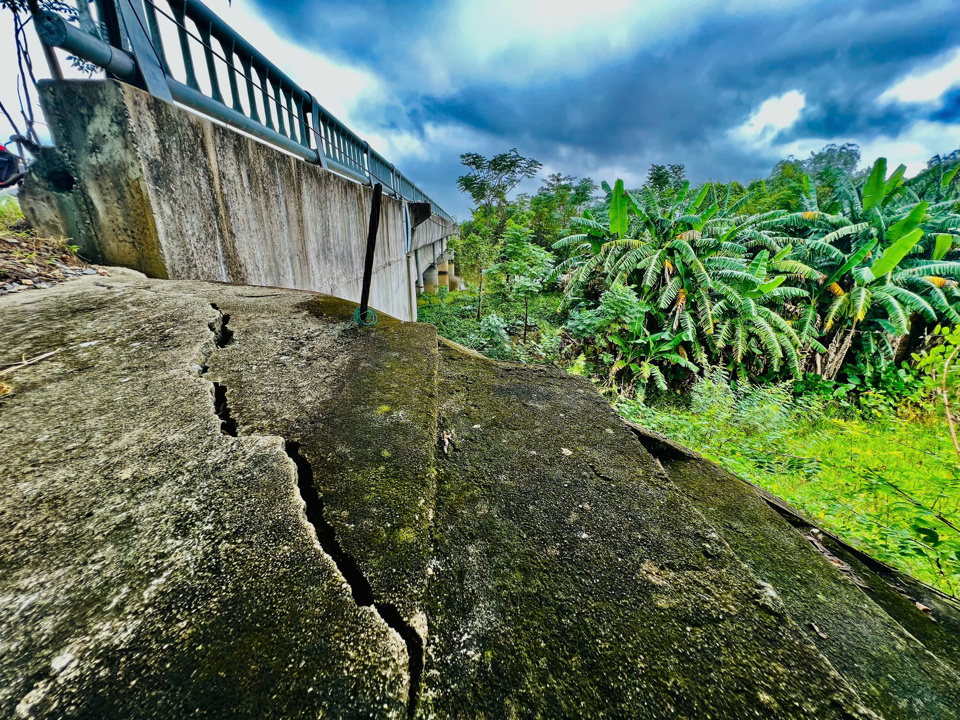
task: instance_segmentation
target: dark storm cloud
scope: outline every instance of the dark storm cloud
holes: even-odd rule
[[[940,122],[944,122],[955,123],[960,122],[960,90],[954,90],[946,94],[942,99],[941,107],[932,113],[930,119]]]
[[[269,20],[308,47],[312,45],[335,57],[340,56],[369,66],[388,77],[409,59],[404,57],[414,49],[417,43],[425,41],[435,23],[431,21],[445,4],[442,0],[420,0],[405,2],[386,0],[253,0],[252,4],[258,7]]]
[[[440,31],[441,2],[357,5],[298,2],[270,8],[260,0],[269,16],[302,42],[368,68],[389,84],[399,101],[390,106],[360,107],[364,119],[374,126],[422,134],[427,124],[454,125],[472,130],[482,147],[467,147],[425,160],[405,160],[404,171],[456,211],[466,206],[452,187],[459,172],[458,151],[500,152],[514,146],[548,164],[579,175],[603,167],[634,167],[639,177],[650,163],[684,162],[692,179],[747,179],[766,174],[776,159],[731,138],[730,130],[742,124],[764,100],[795,89],[805,94],[807,104],[796,124],[776,138],[778,143],[809,138],[865,142],[879,135],[895,136],[918,119],[931,117],[931,108],[877,102],[877,98],[901,77],[960,43],[960,4],[940,2],[809,2],[790,10],[743,13],[716,13],[703,19],[695,31],[594,68],[584,77],[556,79],[547,73],[520,86],[473,77],[469,84],[441,94],[422,89],[419,47]],[[956,93],[947,98],[933,119],[956,122],[959,108]]]

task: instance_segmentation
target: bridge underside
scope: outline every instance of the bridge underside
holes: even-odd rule
[[[29,220],[44,233],[72,238],[86,256],[106,264],[127,266],[157,278],[206,280],[317,291],[355,301],[359,300],[372,195],[372,189],[125,84],[97,80],[41,83],[41,100],[57,147],[46,149],[25,184],[22,203]],[[383,197],[370,303],[374,308],[404,320],[416,320],[416,292],[445,262],[446,239],[458,231],[455,223],[435,215],[406,211],[402,199]]]

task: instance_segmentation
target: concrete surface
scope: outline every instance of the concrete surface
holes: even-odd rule
[[[957,718],[957,604],[859,554],[838,566],[806,539],[813,527],[788,522],[765,495],[685,450],[623,423],[588,382],[555,369],[495,362],[437,338],[431,326],[400,323],[388,317],[364,330],[351,325],[352,303],[285,289],[155,280],[129,274],[90,277],[39,292],[0,297],[0,366],[57,352],[5,375],[0,415],[0,716],[30,718],[314,718],[318,717],[517,718]],[[855,552],[839,542],[833,555]]]

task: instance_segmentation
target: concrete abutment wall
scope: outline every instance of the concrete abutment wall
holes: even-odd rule
[[[287,154],[250,137],[114,80],[41,82],[41,100],[57,146],[45,149],[26,182],[21,202],[29,221],[43,233],[68,237],[92,260],[139,269],[150,277],[206,280],[317,291],[357,302],[360,297],[372,189]],[[457,225],[434,215],[411,230],[405,226],[403,201],[384,195],[369,304],[377,309],[404,320],[416,320],[416,285],[419,275],[442,254],[448,237],[457,231]]]

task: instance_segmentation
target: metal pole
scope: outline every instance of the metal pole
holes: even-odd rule
[[[369,311],[368,305],[377,235],[379,226],[383,187],[381,183],[375,183],[373,190],[369,228],[366,249],[363,280],[360,305],[356,320],[359,325],[373,325],[376,321],[376,316]]]
[[[137,68],[134,60],[125,52],[88,34],[66,22],[58,15],[46,11],[34,16],[37,35],[45,46],[59,47],[82,59],[100,66],[113,75],[124,80],[136,78]]]

